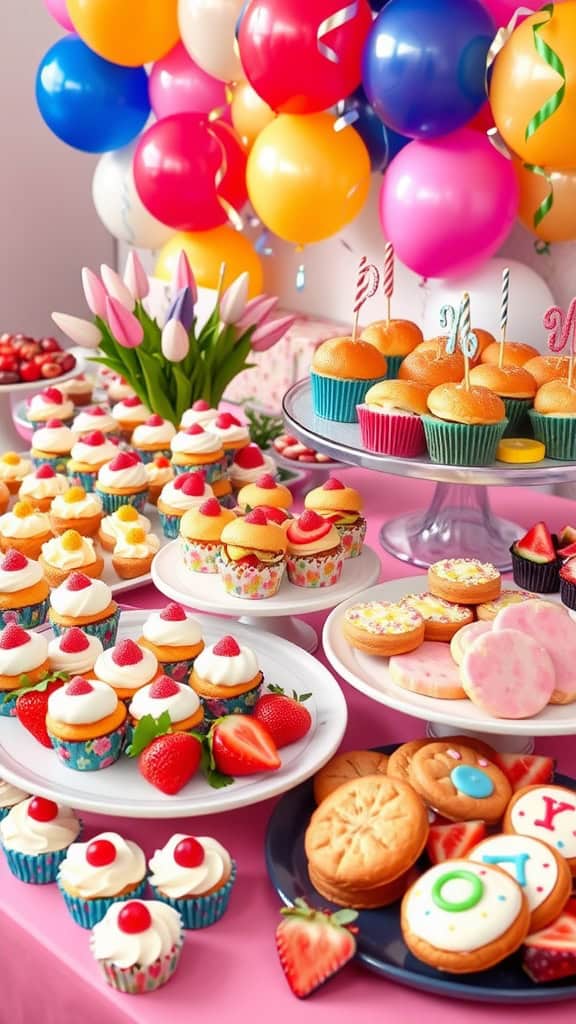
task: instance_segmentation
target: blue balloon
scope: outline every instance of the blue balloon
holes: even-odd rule
[[[479,0],[389,0],[374,22],[363,53],[363,83],[370,104],[385,124],[401,135],[419,139],[431,139],[451,132],[466,124],[479,111],[486,99],[484,83],[487,51],[497,30],[493,20]]]
[[[404,136],[399,134],[388,127],[384,126],[387,138],[388,150],[388,164],[409,142],[413,141],[410,137]]]
[[[148,77],[144,68],[125,67],[107,61],[92,51],[77,36],[69,35],[59,40],[45,55],[39,66],[36,79],[36,101],[43,119],[54,134],[69,145],[82,151],[98,153],[117,149],[126,145],[141,132],[149,116]]]
[[[369,104],[363,89],[361,86],[343,102],[344,115],[354,111],[356,120],[350,122],[365,143],[369,153],[372,171],[379,172],[384,171],[389,159],[389,154],[387,134],[387,129]]]
[[[369,0],[369,4],[372,10],[376,12],[380,11],[389,0]]]

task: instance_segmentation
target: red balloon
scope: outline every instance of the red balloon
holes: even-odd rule
[[[322,111],[349,95],[360,84],[362,50],[372,24],[372,15],[368,0],[357,0],[356,8],[342,0],[249,0],[241,19],[238,34],[238,45],[243,68],[250,83],[259,96],[275,111],[282,113],[304,114]]]
[[[210,123],[210,130],[217,138],[223,147],[226,165],[225,172],[218,190],[218,195],[233,207],[237,212],[248,200],[248,195],[246,179],[247,152],[238,134],[225,121],[219,120]]]
[[[495,126],[489,102],[487,101],[480,110],[468,123],[465,127],[469,128],[476,131],[486,132]]]

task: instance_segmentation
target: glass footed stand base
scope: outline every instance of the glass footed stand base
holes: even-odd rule
[[[495,517],[492,512],[486,486],[437,483],[429,509],[424,512],[414,512],[388,521],[380,530],[380,542],[384,550],[400,560],[425,568],[441,559],[458,557],[473,558],[492,563],[501,571],[509,571],[511,567],[510,545],[525,531],[518,524]]]

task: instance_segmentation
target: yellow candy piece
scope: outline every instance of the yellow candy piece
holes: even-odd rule
[[[497,461],[508,463],[517,464],[535,463],[542,461],[545,457],[546,452],[545,445],[538,440],[526,438],[506,438],[501,440],[497,448],[496,457]]]
[[[140,527],[133,527],[126,532],[126,540],[128,544],[140,544],[144,542],[146,537],[145,531]]]
[[[14,466],[19,464],[20,460],[20,456],[14,452],[10,451],[3,454],[2,458],[2,462],[8,465]]]
[[[75,530],[68,530],[63,533],[61,540],[62,546],[65,550],[70,551],[80,550],[82,546],[82,536]]]
[[[19,501],[14,505],[13,512],[16,517],[21,518],[25,518],[33,513],[34,509],[30,503],[25,501]]]
[[[64,501],[67,503],[73,503],[78,502],[84,500],[86,493],[82,487],[74,486],[69,488],[67,492],[65,492],[64,497]]]
[[[134,506],[128,505],[123,505],[115,513],[118,519],[123,522],[138,522],[138,512]]]

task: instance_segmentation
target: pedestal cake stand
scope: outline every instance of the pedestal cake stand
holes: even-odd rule
[[[303,380],[292,387],[284,396],[283,411],[288,429],[303,442],[341,462],[364,467],[380,473],[436,481],[436,486],[430,506],[423,512],[414,512],[388,521],[381,529],[380,542],[386,551],[401,560],[424,568],[444,557],[474,557],[494,563],[502,572],[511,569],[510,546],[524,531],[519,525],[494,516],[490,504],[487,486],[547,486],[560,483],[576,482],[576,463],[545,459],[539,463],[519,465],[495,463],[485,467],[463,467],[433,464],[427,456],[410,459],[375,454],[363,449],[358,424],[339,423],[320,418],[313,413],[310,380]]]

